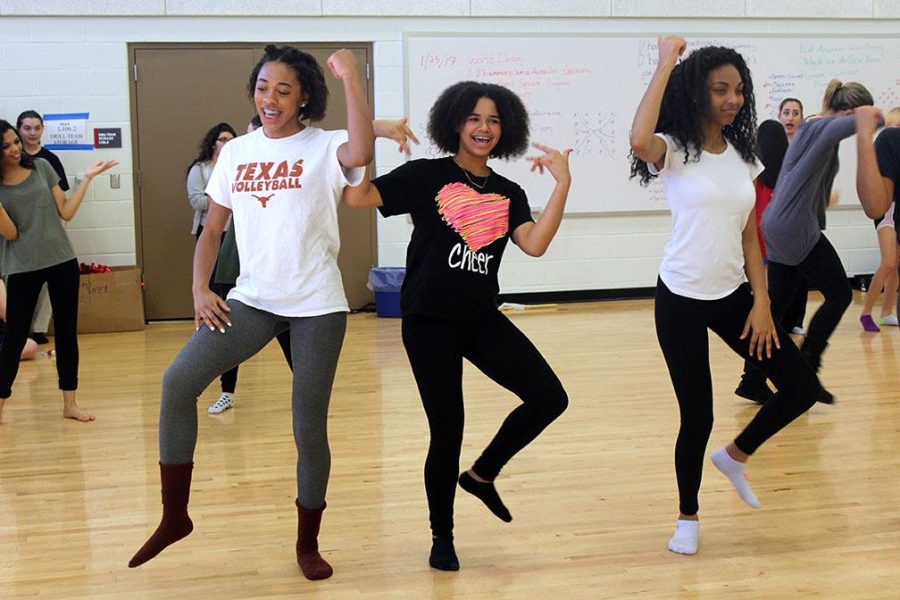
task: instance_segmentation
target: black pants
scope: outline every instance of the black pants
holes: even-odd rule
[[[236,389],[237,378],[239,369],[239,365],[220,375],[221,391],[224,393],[234,393]],[[290,331],[285,331],[278,334],[276,338],[288,365],[293,372],[293,365],[291,352]],[[211,289],[222,298],[226,300],[228,293],[236,286],[233,284],[227,284],[211,283]]]
[[[220,378],[221,390],[224,393],[235,394],[236,386],[239,367],[237,366],[232,369],[222,374]],[[217,260],[213,267],[208,284],[210,289],[222,298],[226,300],[228,291],[235,286],[232,284],[216,284],[215,279]],[[204,229],[204,225],[199,225],[194,240],[198,240]],[[225,234],[223,231],[219,244],[224,240]]]
[[[773,316],[776,321],[783,323],[789,307],[804,279],[823,294],[824,302],[816,311],[809,323],[806,336],[801,349],[804,356],[817,371],[831,335],[838,325],[844,313],[852,301],[852,291],[838,254],[823,234],[807,256],[796,267],[770,261],[768,267],[768,288]],[[764,375],[749,362],[745,364],[745,378],[764,381]]]
[[[465,323],[445,321],[417,316],[405,316],[402,322],[402,337],[429,423],[430,443],[425,466],[425,483],[433,535],[449,537],[453,530],[453,509],[463,433],[464,417],[462,379],[464,357],[491,379],[518,396],[522,403],[509,414],[492,440],[472,467],[481,478],[493,480],[508,461],[533,440],[567,408],[568,398],[558,378],[533,344],[500,312],[484,320]]]
[[[824,302],[815,313],[810,321],[804,343],[804,352],[818,358],[824,351],[831,335],[838,325],[844,313],[852,301],[852,291],[845,271],[837,253],[827,238],[823,234],[817,243],[806,257],[797,266],[790,266],[770,261],[768,271],[768,284],[773,314],[780,320],[786,313],[787,309],[795,295],[802,278],[806,279],[811,286],[819,290],[824,295]]]
[[[783,327],[789,332],[795,327],[803,328],[805,319],[806,307],[808,300],[808,284],[805,278],[801,277],[796,291],[787,309],[781,322]]]
[[[748,357],[750,337],[739,339],[754,301],[749,286],[745,284],[725,298],[708,301],[691,299],[672,293],[660,279],[656,291],[655,314],[657,336],[670,374],[680,411],[680,427],[675,449],[675,467],[679,490],[680,512],[686,515],[694,515],[699,511],[698,498],[705,451],[713,424],[713,402],[709,355],[708,328],[717,335],[741,357]],[[754,418],[733,441],[742,452],[752,454],[767,440],[807,410],[816,402],[820,389],[815,373],[781,327],[776,325],[781,346],[781,350],[774,350],[771,358],[763,360],[752,359],[778,387],[778,393],[762,406]]]
[[[25,344],[39,293],[46,282],[54,318],[54,333],[57,357],[56,361],[59,389],[66,391],[77,390],[79,357],[77,339],[77,324],[79,281],[78,263],[76,258],[66,262],[39,270],[9,275],[7,283],[7,332],[0,351],[0,398],[10,398],[12,385],[17,375],[21,353]]]

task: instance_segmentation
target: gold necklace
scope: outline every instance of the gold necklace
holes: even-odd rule
[[[452,161],[460,168],[471,185],[479,189],[480,191],[484,189],[492,172],[489,168],[489,172],[487,176],[485,176],[483,183],[479,184],[475,182],[469,172],[455,161]]]

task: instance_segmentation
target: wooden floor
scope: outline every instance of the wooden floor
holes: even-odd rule
[[[334,460],[321,541],[324,556],[335,566],[335,577],[321,583],[304,580],[295,565],[294,452],[289,411],[289,373],[274,344],[241,368],[236,408],[214,418],[205,409],[218,395],[213,385],[199,401],[200,425],[191,507],[195,532],[138,570],[125,565],[159,521],[157,426],[160,375],[193,328],[187,323],[152,325],[145,332],[81,336],[80,403],[98,416],[94,424],[63,420],[52,358],[23,364],[0,429],[0,598],[184,599],[512,599],[687,598],[691,599],[892,598],[900,597],[900,368],[900,331],[863,335],[857,321],[861,299],[856,298],[826,353],[823,381],[839,399],[835,406],[818,405],[762,448],[751,463],[750,474],[763,508],[755,512],[743,505],[724,478],[708,468],[701,492],[701,548],[693,558],[665,550],[678,510],[671,454],[677,427],[676,405],[655,338],[650,301],[565,305],[556,310],[512,317],[552,363],[571,396],[570,410],[506,468],[497,484],[515,519],[504,525],[466,494],[457,495],[456,542],[463,570],[457,573],[434,572],[426,565],[430,540],[421,474],[427,439],[425,421],[400,339],[399,320],[352,315],[332,401],[330,432]],[[466,370],[467,420],[463,464],[471,464],[516,400],[473,370]],[[756,407],[732,395],[742,363],[716,339],[711,342],[717,417],[711,448],[728,442],[754,414]]]

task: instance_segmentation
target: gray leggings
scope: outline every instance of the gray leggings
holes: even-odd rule
[[[197,398],[217,376],[252,357],[278,334],[290,329],[293,364],[292,407],[294,437],[298,453],[297,468],[297,496],[301,505],[310,509],[318,509],[324,503],[331,461],[327,435],[327,416],[334,377],[346,329],[346,313],[341,312],[312,317],[283,317],[250,307],[234,300],[229,300],[231,326],[222,334],[203,327],[191,337],[165,372],[163,379],[159,429],[160,461],[164,464],[186,464],[192,462],[197,436]]]

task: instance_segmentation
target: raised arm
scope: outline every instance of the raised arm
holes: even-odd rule
[[[420,143],[408,125],[406,117],[397,120],[385,119],[377,119],[373,123],[375,137],[394,140],[398,145],[400,152],[405,152],[408,156],[411,151],[409,142]],[[354,187],[346,186],[343,191],[343,200],[346,205],[352,208],[367,208],[383,206],[382,198],[376,187],[370,183],[367,177],[359,186]]]
[[[344,168],[354,168],[368,165],[374,157],[374,131],[363,85],[358,73],[357,62],[351,51],[342,48],[328,58],[327,63],[332,73],[342,81],[347,105],[348,140],[338,148],[338,159]]]
[[[408,155],[412,154],[411,153],[410,141],[419,145],[419,141],[408,125],[406,116],[399,119],[377,119],[373,121],[373,128],[375,137],[393,140],[398,144],[398,150]]]
[[[666,86],[670,76],[686,47],[686,41],[678,36],[658,37],[659,57],[657,67],[637,109],[632,126],[630,141],[631,148],[635,155],[646,163],[661,167],[667,148],[665,142],[654,135]]]
[[[821,128],[821,131],[814,132],[816,137],[811,143],[801,146],[796,144],[799,137],[795,137],[786,154],[783,169],[787,168],[791,170],[800,169],[809,173],[820,169],[822,162],[842,140],[856,133],[856,120],[852,114],[848,114],[831,118],[816,119],[804,124],[798,132],[797,136],[807,137],[813,133],[804,129]]]
[[[857,137],[857,152],[858,156],[856,184],[857,192],[865,213],[869,218],[876,219],[883,217],[890,205],[892,194],[888,193],[885,185],[886,179],[881,176],[877,162],[873,139],[876,130],[883,121],[882,111],[874,107],[866,106],[857,108],[855,113]]]
[[[352,208],[369,208],[382,206],[383,202],[380,194],[377,188],[370,182],[368,178],[364,178],[361,184],[355,187],[345,186],[343,190],[343,202],[348,206]]]
[[[525,253],[531,256],[541,256],[545,253],[557,231],[561,222],[568,193],[571,183],[568,160],[572,149],[568,149],[561,153],[555,149],[535,143],[534,147],[545,153],[541,156],[528,158],[532,163],[532,171],[539,170],[542,175],[546,167],[557,182],[544,210],[536,222],[529,222],[519,225],[512,233],[512,239]]]
[[[112,160],[108,161],[100,161],[87,169],[84,178],[68,199],[65,194],[58,184],[52,188],[53,197],[56,204],[59,215],[64,221],[70,221],[76,213],[84,199],[85,194],[93,179],[98,175],[117,165],[119,161]]]

